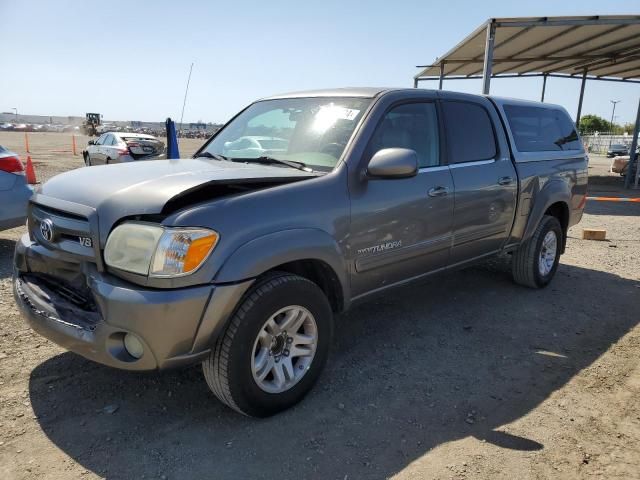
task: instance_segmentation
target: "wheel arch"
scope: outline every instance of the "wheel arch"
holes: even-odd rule
[[[533,205],[522,240],[523,242],[531,238],[544,215],[550,215],[556,217],[561,223],[563,234],[561,253],[564,253],[566,242],[567,232],[570,216],[571,193],[567,184],[561,181],[551,181],[546,184],[544,188],[539,191],[534,200]]]
[[[561,253],[565,252],[567,233],[569,221],[570,213],[569,207],[567,203],[563,201],[557,201],[549,206],[545,211],[543,215],[549,215],[557,218],[560,223],[562,230],[563,235],[561,241]]]
[[[215,276],[214,283],[230,283],[258,277],[276,271],[292,273],[308,279],[317,284],[327,296],[335,313],[342,311],[348,306],[350,295],[346,263],[343,254],[335,240],[328,233],[318,229],[304,228],[277,232],[257,238],[242,245],[227,259]]]

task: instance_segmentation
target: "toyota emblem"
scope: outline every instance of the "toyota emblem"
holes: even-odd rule
[[[50,242],[53,240],[54,236],[54,231],[53,222],[49,219],[44,219],[40,224],[40,231],[42,235],[42,236],[45,240]]]

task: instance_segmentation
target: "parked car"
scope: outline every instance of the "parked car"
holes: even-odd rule
[[[165,151],[164,143],[155,137],[148,135],[124,132],[110,132],[102,134],[97,140],[90,140],[86,148],[83,152],[83,158],[87,166],[104,164],[130,162],[140,160],[145,160],[163,158]]]
[[[630,155],[623,156],[617,156],[613,158],[610,169],[611,173],[618,173],[623,177],[627,175],[629,167]],[[636,162],[639,151],[638,147],[636,150]]]
[[[24,224],[26,220],[28,201],[33,192],[31,186],[27,183],[24,167],[17,153],[15,153],[0,145],[0,230],[10,229]]]
[[[202,362],[205,379],[216,397],[233,409],[250,416],[268,416],[294,405],[314,386],[327,360],[335,314],[394,286],[500,254],[511,256],[514,281],[529,288],[543,288],[552,281],[565,248],[568,228],[580,221],[586,200],[588,160],[571,118],[561,106],[515,100],[418,89],[383,90],[350,88],[281,95],[257,101],[241,112],[200,148],[193,159],[134,163],[70,171],[47,181],[33,197],[28,232],[16,245],[14,285],[16,303],[33,329],[66,348],[100,363],[127,370],[154,370]],[[228,145],[260,132],[287,139],[287,150],[271,156],[250,149],[229,158]]]
[[[607,157],[612,158],[612,157],[629,155],[629,147],[625,145],[621,144],[612,144],[607,151]]]
[[[248,155],[252,157],[256,157],[268,154],[286,153],[288,148],[288,140],[276,137],[260,136],[243,136],[233,141],[227,142],[224,147],[224,155],[234,157],[243,157]]]

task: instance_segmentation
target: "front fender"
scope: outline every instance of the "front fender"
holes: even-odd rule
[[[559,180],[555,180],[547,183],[533,198],[533,207],[530,213],[522,240],[523,242],[532,237],[544,214],[551,205],[560,202],[565,204],[568,211],[570,212],[571,198],[571,192],[568,184]]]
[[[343,253],[334,238],[325,231],[311,228],[285,230],[261,236],[242,245],[227,259],[214,277],[214,283],[224,283],[237,282],[256,277],[277,266],[298,260],[319,260],[327,264],[335,273],[340,282],[344,300],[348,301],[350,294],[346,261]]]

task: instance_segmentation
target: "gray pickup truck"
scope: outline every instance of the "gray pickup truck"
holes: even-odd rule
[[[232,408],[250,416],[268,416],[295,404],[313,387],[327,360],[335,316],[357,301],[412,280],[498,254],[510,254],[514,281],[536,289],[550,283],[565,247],[567,229],[580,221],[586,198],[588,159],[570,117],[563,108],[546,104],[431,90],[352,88],[286,94],[257,101],[238,113],[190,159],[102,166],[74,170],[51,179],[37,190],[29,206],[28,231],[17,244],[14,265],[14,299],[33,329],[62,346],[95,361],[120,369],[153,370],[202,362],[205,378],[216,397]]]

